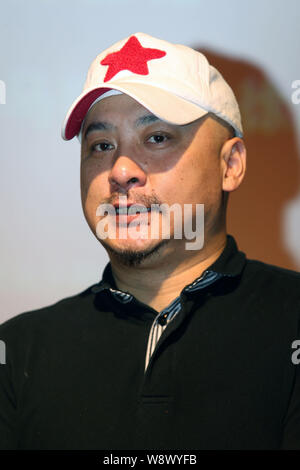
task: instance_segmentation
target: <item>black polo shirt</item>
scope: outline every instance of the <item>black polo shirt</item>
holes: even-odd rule
[[[2,449],[140,449],[189,450],[212,449],[257,449],[300,448],[300,366],[292,360],[294,340],[299,340],[300,274],[248,259],[239,251],[233,238],[228,235],[225,249],[217,260],[189,286],[184,286],[177,302],[176,314],[172,315],[172,305],[160,313],[116,288],[109,264],[100,283],[75,296],[62,300],[54,305],[16,316],[0,326],[0,338],[6,344],[6,363],[0,365],[0,445]],[[160,318],[164,328],[156,339],[146,367],[145,361],[154,324]]]
[[[153,311],[155,315],[148,335],[145,359],[145,373],[146,371],[152,356],[164,331],[174,319],[182,309],[182,295],[178,295],[166,308],[159,312]],[[131,302],[131,309],[139,308],[139,303],[131,293],[119,290],[116,285],[112,272],[110,263],[108,263],[104,270],[103,276],[100,283],[92,288],[93,293],[98,293],[107,290],[109,294],[118,300],[122,305]],[[212,269],[208,269],[198,277],[190,284],[183,289],[181,294],[193,292],[197,290],[203,289],[217,280],[221,277],[226,276],[226,274],[220,272],[216,272]]]

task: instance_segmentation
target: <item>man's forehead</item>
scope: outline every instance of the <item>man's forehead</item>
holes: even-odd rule
[[[106,96],[105,92],[103,99],[101,95],[92,105],[89,110],[86,116],[93,112],[103,112],[110,111],[115,112],[122,111],[134,113],[140,113],[147,114],[152,114],[150,109],[144,106],[136,100],[127,94],[123,93],[118,94],[110,96]]]
[[[166,126],[178,129],[182,129],[182,132],[186,132],[189,128],[193,128],[197,127],[207,119],[212,113],[207,113],[203,116],[189,123],[180,125],[168,122],[162,119],[128,95],[122,93],[121,95],[109,96],[97,102],[89,109],[82,126],[82,130],[80,138],[81,143],[91,132],[102,131],[117,131],[120,124],[121,126],[126,118],[126,123],[130,122],[131,127],[138,130],[155,123],[162,123]]]
[[[124,119],[124,117],[131,120],[134,127],[141,128],[156,122],[166,122],[161,119],[128,95],[122,94],[123,95],[110,96],[94,104],[87,114],[82,127],[84,137],[93,130],[113,130],[117,128],[115,124],[117,118]]]
[[[102,120],[100,115],[99,118],[101,119],[93,118],[91,117],[86,123],[83,130],[84,138],[86,138],[89,133],[93,131],[111,131],[115,130],[119,127],[112,122],[108,120]],[[156,116],[148,112],[148,114],[143,115],[137,118],[133,123],[135,128],[139,128],[144,127],[158,121],[163,122]]]

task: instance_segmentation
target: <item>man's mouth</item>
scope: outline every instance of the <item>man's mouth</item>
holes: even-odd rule
[[[140,205],[136,205],[132,204],[133,205],[125,206],[114,206],[114,208],[117,216],[118,215],[136,215],[140,213],[143,213],[150,212],[152,208]]]

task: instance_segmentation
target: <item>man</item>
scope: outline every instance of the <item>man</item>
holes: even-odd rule
[[[226,208],[229,193],[238,188],[244,177],[246,166],[246,154],[238,105],[232,91],[219,72],[199,53],[184,46],[172,44],[138,32],[101,53],[91,65],[83,92],[71,107],[63,125],[62,135],[67,141],[77,135],[81,143],[81,190],[84,215],[91,229],[107,251],[110,261],[105,268],[102,281],[79,294],[48,307],[19,315],[0,326],[0,337],[6,344],[6,364],[1,364],[0,415],[0,441],[3,449],[260,449],[300,448],[300,379],[297,350],[299,336],[300,274],[248,259],[238,249],[234,238],[226,233]]]

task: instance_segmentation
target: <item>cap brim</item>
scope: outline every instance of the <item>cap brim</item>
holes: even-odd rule
[[[74,101],[67,114],[62,127],[62,138],[67,141],[79,134],[82,123],[91,104],[100,96],[108,90],[115,89],[128,95],[134,99],[156,116],[161,119],[172,124],[181,125],[187,124],[198,119],[208,113],[209,111],[196,104],[179,97],[168,91],[151,85],[131,82],[127,82],[108,87],[99,87],[86,90]]]

